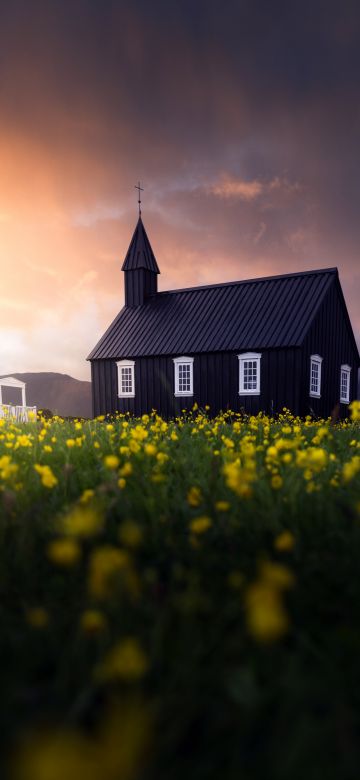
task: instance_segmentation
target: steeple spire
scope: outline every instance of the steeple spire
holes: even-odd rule
[[[160,272],[158,265],[140,215],[127,252],[122,268],[125,273],[125,306],[134,306],[143,304],[149,295],[154,295],[157,291],[157,276]]]

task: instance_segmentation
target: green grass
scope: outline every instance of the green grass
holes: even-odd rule
[[[3,756],[24,755],[17,776],[25,780],[58,780],[61,776],[105,780],[193,780],[252,778],[344,780],[357,777],[359,764],[360,694],[360,440],[358,424],[300,423],[286,414],[277,422],[257,417],[243,422],[231,414],[211,420],[196,412],[185,419],[167,424],[157,418],[72,423],[59,420],[0,428],[0,664],[1,686],[0,737]],[[49,741],[60,732],[65,742],[49,749]],[[57,540],[67,541],[67,552],[51,546]],[[119,645],[118,664],[111,663],[110,652]],[[126,765],[122,735],[131,755]],[[82,734],[86,742],[69,745]],[[23,751],[31,734],[30,753]]]

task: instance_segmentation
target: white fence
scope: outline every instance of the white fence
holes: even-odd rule
[[[6,419],[13,422],[27,422],[36,421],[37,410],[36,406],[26,406],[18,405],[18,406],[7,404],[0,404],[0,419]]]

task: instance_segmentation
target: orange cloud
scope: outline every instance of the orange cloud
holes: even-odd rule
[[[259,197],[264,192],[264,184],[257,180],[247,181],[234,178],[227,174],[223,174],[218,182],[209,186],[208,189],[211,193],[222,198],[227,198],[236,197],[247,201],[251,201]]]
[[[222,173],[217,182],[206,186],[207,191],[214,195],[224,198],[238,198],[245,201],[252,201],[258,199],[261,195],[278,191],[289,194],[295,193],[300,191],[301,187],[298,182],[290,183],[286,178],[277,176],[268,181],[260,181],[259,179],[247,180],[236,178],[226,173]]]

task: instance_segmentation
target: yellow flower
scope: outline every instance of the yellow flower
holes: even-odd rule
[[[75,445],[75,439],[71,438],[68,438],[66,441],[66,446],[69,448],[73,448]]]
[[[160,451],[162,452],[158,452],[156,456],[157,461],[161,464],[165,462],[169,459],[169,455],[168,457],[167,453]]]
[[[138,441],[142,441],[146,438],[148,437],[148,431],[144,429],[141,425],[136,425],[135,428],[131,428],[130,434],[132,438]]]
[[[232,449],[236,446],[235,445],[232,439],[228,438],[229,437],[222,436],[222,440],[224,444],[227,449]]]
[[[81,554],[81,550],[78,544],[75,540],[64,538],[52,541],[48,544],[47,551],[48,558],[57,565],[65,567],[71,567],[78,563]]]
[[[351,420],[355,422],[356,421],[360,421],[360,400],[354,400],[349,406],[349,407],[351,414]]]
[[[211,527],[212,523],[211,519],[207,516],[200,516],[190,521],[190,529],[193,534],[199,535],[204,533]]]
[[[239,496],[243,498],[249,498],[252,494],[252,489],[251,484],[256,478],[256,466],[255,461],[247,460],[243,467],[238,461],[231,463],[224,464],[223,470],[226,480],[226,484]]]
[[[132,474],[133,470],[132,464],[130,462],[126,462],[122,467],[119,472],[121,476],[126,477]]]
[[[274,542],[274,547],[277,551],[281,552],[285,552],[290,551],[294,548],[295,542],[295,538],[293,534],[289,531],[285,530],[277,536]]]
[[[20,745],[13,762],[11,776],[19,780],[120,780],[134,780],[142,774],[141,770],[148,744],[151,722],[144,704],[140,701],[122,702],[120,707],[115,707],[101,719],[100,727],[87,736],[79,731],[59,729],[32,735],[31,739]]]
[[[356,474],[360,471],[360,456],[354,455],[349,462],[344,463],[342,470],[342,474],[344,482],[348,482],[352,480]]]
[[[148,669],[149,664],[146,656],[137,639],[132,637],[128,637],[120,641],[112,648],[103,662],[97,670],[97,678],[104,681],[122,680],[130,682],[134,682],[144,677]]]
[[[5,455],[0,458],[0,475],[3,480],[8,480],[17,473],[18,469],[18,465],[11,462],[11,456]]]
[[[115,455],[106,455],[104,459],[104,464],[107,469],[112,470],[116,470],[118,467],[120,462],[118,457]]]
[[[31,447],[32,445],[32,441],[30,436],[25,434],[17,436],[17,445],[23,447]]]
[[[94,550],[91,556],[89,566],[89,579],[88,581],[90,594],[101,599],[111,595],[114,579],[119,573],[128,569],[130,565],[130,561],[128,553],[110,545],[104,545]]]
[[[271,487],[275,490],[277,490],[281,488],[283,484],[283,481],[280,475],[274,475],[271,480]]]
[[[125,480],[122,476],[118,481],[118,486],[120,489],[124,489],[126,485],[126,478]]]
[[[201,504],[202,500],[202,496],[200,488],[194,486],[193,485],[188,492],[187,497],[187,501],[190,506],[195,507],[199,506]]]
[[[215,502],[215,509],[220,512],[225,512],[229,511],[231,504],[230,506],[230,502],[221,500]]]
[[[157,449],[155,445],[151,443],[147,443],[149,444],[145,444],[144,449],[145,453],[150,456],[152,456],[156,455],[157,451]]]
[[[262,582],[264,582],[270,586],[279,589],[287,589],[293,586],[295,581],[294,576],[290,570],[282,564],[265,561],[259,567],[260,578]]]
[[[104,519],[102,512],[96,507],[88,505],[78,505],[69,511],[60,521],[60,526],[63,533],[67,535],[82,538],[86,538],[91,537],[97,534],[103,529]]]
[[[85,489],[79,499],[79,502],[85,504],[89,502],[94,496],[96,492],[92,489]]]
[[[38,628],[40,629],[45,627],[48,625],[49,617],[48,612],[44,608],[40,607],[34,607],[26,609],[26,619],[28,624],[34,628]]]
[[[307,452],[308,456],[308,463],[310,468],[316,471],[320,471],[322,468],[326,466],[328,458],[327,453],[323,448],[317,447],[310,447]]]
[[[141,448],[138,442],[134,439],[132,439],[129,443],[129,447],[130,451],[134,454],[137,454],[139,451],[140,453]]]
[[[91,635],[97,634],[102,632],[106,629],[107,625],[107,621],[105,616],[100,610],[92,609],[88,609],[83,612],[80,618],[80,626],[84,633]]]
[[[288,630],[289,622],[278,591],[266,582],[259,581],[251,585],[247,590],[245,600],[247,610],[246,615],[248,630],[257,641],[266,643],[275,641],[283,637]]]
[[[58,483],[58,479],[53,473],[50,467],[47,465],[34,464],[34,468],[40,476],[42,484],[46,487],[50,489],[54,488]]]

